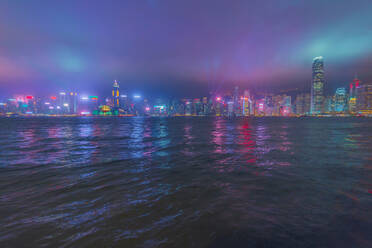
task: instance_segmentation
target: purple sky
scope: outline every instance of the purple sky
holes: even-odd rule
[[[0,0],[0,89],[2,93],[17,93],[48,94],[62,89],[83,91],[94,94],[110,89],[113,80],[117,79],[127,91],[142,91],[147,94],[163,92],[179,95],[200,95],[217,86],[249,88],[262,87],[273,89],[280,87],[291,88],[295,87],[310,88],[312,58],[318,56],[324,56],[328,89],[346,86],[356,73],[362,81],[372,81],[372,2],[368,0],[223,0],[136,0],[132,1],[62,0]]]

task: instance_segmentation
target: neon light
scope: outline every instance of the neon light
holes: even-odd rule
[[[126,98],[128,96],[126,95],[121,95],[122,98]]]
[[[58,98],[55,96],[51,96],[50,99],[52,100],[56,100]]]
[[[221,101],[221,97],[217,97],[216,99],[217,101]]]
[[[84,111],[80,113],[82,114],[80,115],[90,115],[90,112],[86,111]]]
[[[68,103],[64,103],[63,106],[68,107],[70,105]]]
[[[139,95],[134,95],[134,98],[138,99],[142,97]]]
[[[54,107],[53,106],[49,106],[49,109],[54,109]]]
[[[15,99],[8,99],[8,101],[13,101],[13,102],[17,100]]]
[[[59,109],[62,107],[58,106],[55,108]]]
[[[33,114],[33,112],[29,111],[27,111],[26,114]]]
[[[60,92],[60,95],[66,95],[66,93],[64,92]]]
[[[31,100],[35,97],[32,96],[26,96],[26,99]]]
[[[6,106],[6,103],[0,103],[0,106]]]
[[[82,95],[81,100],[87,100],[90,99],[86,96],[83,96]]]
[[[146,107],[145,109],[146,111],[150,111],[150,107]]]
[[[45,105],[50,105],[50,103],[49,102],[45,102]]]

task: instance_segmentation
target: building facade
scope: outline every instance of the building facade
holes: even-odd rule
[[[311,114],[318,114],[323,112],[324,92],[325,77],[324,76],[324,64],[323,57],[319,56],[321,57],[318,57],[314,58],[312,66],[312,77],[311,98]]]

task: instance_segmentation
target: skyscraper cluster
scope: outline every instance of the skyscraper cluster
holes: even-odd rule
[[[241,90],[237,85],[232,89],[197,98],[170,98],[166,99],[158,98],[150,99],[137,94],[131,95],[120,88],[120,83],[116,79],[111,85],[111,95],[107,97],[91,96],[72,91],[62,91],[57,94],[45,98],[28,95],[16,95],[0,102],[0,115],[10,116],[15,115],[25,115],[32,116],[37,115],[60,116],[180,116],[225,116],[229,117],[248,116],[326,116],[334,115],[345,116],[353,115],[372,116],[372,84],[365,84],[356,77],[349,85],[349,90],[345,87],[337,88],[334,94],[325,95],[325,79],[324,60],[322,56],[314,58],[312,66],[312,79],[310,92],[290,92],[280,94],[252,92],[248,89]]]
[[[312,77],[310,110],[309,114],[314,115],[359,115],[368,116],[372,115],[372,84],[368,84],[362,83],[356,76],[350,84],[348,93],[346,87],[337,88],[334,94],[326,96],[324,92],[325,80],[324,62],[323,57],[319,56],[319,57],[314,58],[312,66]],[[298,95],[299,101],[303,96]]]

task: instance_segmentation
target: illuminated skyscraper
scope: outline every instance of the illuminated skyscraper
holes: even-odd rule
[[[358,113],[365,115],[372,116],[372,84],[362,84],[358,89],[357,102]]]
[[[118,80],[115,80],[113,86],[112,94],[113,100],[113,107],[117,109],[120,107],[120,103],[119,99],[120,95],[119,90],[119,85],[117,81]]]
[[[77,104],[78,96],[77,92],[70,92],[68,96],[68,107],[69,111],[67,111],[71,114],[76,114],[77,112]]]
[[[322,109],[324,98],[324,85],[325,81],[324,74],[324,66],[323,57],[319,56],[321,57],[318,57],[314,58],[312,68],[312,77],[311,98],[311,114],[318,114],[324,111]]]
[[[304,96],[303,94],[299,94],[296,96],[295,105],[295,113],[298,115],[303,115],[305,113],[304,108]]]
[[[359,79],[358,79],[356,75],[352,83],[350,83],[349,100],[349,112],[353,114],[355,114],[357,111],[357,100],[358,102],[357,95],[358,97],[361,86],[360,88],[360,83],[361,83]]]
[[[310,101],[311,103],[310,97],[311,99],[310,94],[306,93],[308,94],[301,94],[297,95],[295,103],[295,110],[296,114],[300,115],[309,114],[310,110]]]
[[[344,112],[346,109],[347,104],[347,100],[346,89],[344,88],[337,88],[336,93],[335,91],[334,102],[334,111],[337,112]]]
[[[237,86],[236,85],[234,89],[233,100],[232,98],[233,104],[233,111],[235,116],[240,116],[242,114],[241,109],[239,93],[239,87]]]
[[[250,109],[251,102],[250,95],[249,91],[247,90],[245,90],[244,93],[242,105],[242,112],[243,116],[249,116],[251,114]]]

